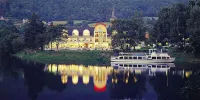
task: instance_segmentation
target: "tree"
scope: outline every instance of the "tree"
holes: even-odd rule
[[[168,38],[169,40],[170,36],[169,33],[170,35],[170,31],[171,25],[169,17],[170,19],[170,10],[169,8],[165,8],[161,10],[158,16],[159,18],[156,23],[154,27],[154,31],[153,36],[156,37],[155,43],[156,42],[160,42],[162,43],[165,38]]]
[[[189,16],[189,10],[187,6],[183,4],[177,4],[170,8],[165,8],[161,10],[159,14],[159,18],[155,25],[154,30],[154,37],[156,37],[156,40],[164,45],[168,42],[173,43],[179,43],[184,44],[181,46],[184,46],[185,42],[184,42],[187,37],[188,39],[188,33],[187,35],[186,28],[187,30],[186,22]]]
[[[171,24],[170,31],[171,42],[175,43],[177,42],[181,42],[184,46],[185,44],[184,39],[188,38],[188,36],[186,31],[187,25],[186,27],[186,22],[189,16],[188,7],[186,5],[182,4],[177,4],[173,6],[170,11],[170,17],[169,19]]]
[[[124,37],[124,34],[117,34],[112,36],[112,40],[111,44],[113,48],[121,47],[119,48],[122,49],[122,50],[126,48],[124,48],[125,40],[123,37]]]
[[[45,43],[45,29],[44,25],[40,19],[39,21],[39,17],[34,13],[33,13],[32,17],[31,17],[29,22],[25,27],[25,35],[24,33],[25,46],[28,48],[35,50],[39,49],[40,46],[41,50],[43,50],[43,47]]]
[[[23,39],[18,32],[19,32],[16,27],[12,24],[9,23],[5,21],[0,21],[0,53],[6,53],[10,54],[15,53],[23,49],[23,43],[24,45]]]
[[[41,15],[41,19],[44,20],[65,20],[69,16],[74,20],[81,20],[108,21],[108,20],[111,16],[112,8],[113,4],[115,6],[116,16],[119,18],[128,18],[132,17],[135,13],[134,14],[133,10],[138,10],[142,11],[144,16],[147,16],[152,17],[157,16],[157,12],[164,6],[170,6],[175,3],[186,3],[189,1],[187,0],[158,0],[160,1],[154,0],[103,0],[90,0],[88,3],[88,0],[56,0],[58,1],[53,0],[49,0],[46,2],[47,0],[38,0],[36,3],[36,0],[9,0],[10,2],[10,11],[13,17],[26,18],[30,16],[31,12],[35,12]],[[2,10],[6,9],[4,5]]]
[[[45,41],[46,39],[45,43],[47,44],[51,43],[51,51],[52,49],[52,42],[57,40],[63,36],[65,37],[63,38],[67,38],[66,34],[67,34],[69,33],[66,33],[66,29],[65,32],[64,31],[62,35],[63,27],[58,25],[59,26],[48,26],[46,32],[45,31],[46,36]]]
[[[139,11],[137,15],[136,13],[132,19],[131,18],[130,29],[127,33],[127,38],[126,36],[127,42],[129,45],[130,43],[130,47],[134,47],[134,49],[135,51],[135,47],[140,41],[144,41],[145,39],[145,34],[146,28],[144,24],[144,22],[142,18],[142,15]]]
[[[133,46],[135,51],[135,46],[137,45],[139,41],[143,41],[145,37],[144,32],[145,34],[145,28],[143,24],[143,20],[139,16],[135,16],[131,19],[126,19],[128,20],[123,19],[119,20],[115,20],[112,24],[112,29],[114,32],[115,30],[117,34],[114,34],[113,38],[112,36],[112,46],[115,47],[119,47],[119,45],[122,50],[124,50],[126,46],[127,50],[130,50],[131,46],[132,48]]]
[[[187,30],[190,35],[190,41],[195,50],[195,54],[196,56],[200,55],[199,51],[200,49],[200,33],[199,35],[200,31],[200,26],[199,28],[200,24],[200,10],[199,8],[196,8],[192,9],[190,13],[190,17],[187,21]]]

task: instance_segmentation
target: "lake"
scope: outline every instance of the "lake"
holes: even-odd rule
[[[7,57],[1,57],[0,64],[0,100],[200,100],[200,64],[193,64],[187,63],[173,64],[176,66],[164,68],[153,68],[149,67],[143,68],[117,68],[110,65],[105,66],[91,65],[64,64],[44,64],[28,61],[24,61],[19,59]]]

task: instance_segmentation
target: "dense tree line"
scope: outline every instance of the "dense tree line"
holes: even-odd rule
[[[113,26],[112,29],[118,34],[114,34],[112,40],[112,45],[115,49],[115,47],[119,47],[123,50],[126,50],[127,47],[132,47],[137,46],[140,41],[144,41],[147,43],[153,43],[157,44],[158,48],[160,46],[170,45],[169,44],[173,45],[179,49],[176,50],[179,50],[189,52],[193,52],[196,56],[200,55],[199,51],[200,49],[200,38],[199,40],[200,34],[200,1],[198,0],[190,0],[188,4],[176,4],[171,7],[162,8],[158,15],[159,19],[158,19],[155,24],[154,22],[145,21],[152,24],[154,24],[154,27],[147,27],[147,23],[144,23],[144,19],[141,19],[141,15],[140,17],[134,17],[131,19],[119,19],[113,22]],[[150,39],[145,38],[145,32],[149,32],[150,34],[149,35]]]
[[[63,28],[62,26],[44,25],[38,16],[37,16],[34,12],[28,22],[23,24],[20,28],[16,28],[16,27],[12,22],[11,20],[0,20],[0,53],[6,53],[10,54],[18,52],[22,50],[26,50],[24,51],[31,50],[42,50],[44,49],[44,45],[50,43],[48,42],[54,41],[63,34],[61,32]],[[20,31],[21,30],[23,31]]]
[[[106,21],[108,21],[111,16],[112,7],[115,6],[115,10],[117,18],[129,18],[133,16],[134,14],[134,10],[142,11],[144,16],[157,16],[158,11],[159,12],[160,8],[172,5],[174,3],[185,3],[188,1],[186,0],[55,0],[7,0],[7,4],[4,3],[1,8],[5,10],[5,12],[11,11],[10,12],[10,16],[22,18],[26,18],[30,16],[32,12],[36,12],[39,16],[40,15],[42,20],[68,20],[73,19],[82,20]]]
[[[24,43],[22,38],[19,33],[18,29],[14,26],[12,22],[8,21],[0,20],[0,52],[7,53],[14,53],[20,51],[23,47]]]
[[[155,42],[161,42],[163,45],[168,42],[179,46],[180,50],[184,50],[189,48],[189,50],[194,51],[195,55],[199,55],[198,51],[200,50],[200,43],[199,39],[200,35],[200,1],[198,0],[190,0],[188,5],[182,4],[177,4],[170,8],[165,8],[161,10],[159,14],[159,18],[155,25],[154,30],[154,34],[153,34],[155,38]]]
[[[112,23],[112,32],[113,30],[112,37],[112,47],[115,48],[120,47],[121,50],[130,50],[132,46],[133,46],[135,51],[135,47],[140,41],[144,41],[145,39],[145,32],[147,29],[145,26],[144,20],[143,20],[141,16],[142,16],[142,15],[138,13],[139,14],[137,14],[133,17],[129,19],[120,19],[116,20],[113,22]]]
[[[62,36],[62,31],[63,27],[61,26],[53,26],[52,24],[48,25],[44,25],[44,24],[40,18],[35,14],[34,12],[32,16],[29,20],[29,22],[27,22],[24,26],[24,33],[23,37],[25,44],[25,48],[31,49],[34,50],[39,50],[43,51],[44,49],[44,45],[49,43],[50,42],[57,40]]]

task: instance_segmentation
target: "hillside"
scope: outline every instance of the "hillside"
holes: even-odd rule
[[[32,12],[35,12],[39,14],[43,20],[65,20],[70,19],[83,20],[108,21],[111,16],[112,7],[115,6],[115,12],[117,17],[120,18],[127,18],[133,16],[135,10],[142,11],[144,16],[156,16],[159,11],[161,7],[171,6],[175,3],[187,3],[188,0],[10,0],[6,0],[10,3],[5,5],[10,7],[6,7],[2,6],[1,9],[6,8],[6,11],[10,11],[11,16],[22,18],[30,16]]]

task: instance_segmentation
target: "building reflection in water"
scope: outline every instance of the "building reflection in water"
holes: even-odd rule
[[[94,90],[98,92],[102,92],[106,90],[106,85],[108,77],[108,75],[111,75],[113,70],[113,67],[101,66],[91,66],[75,65],[68,65],[60,64],[58,65],[54,64],[50,64],[46,66],[45,71],[47,71],[56,74],[61,75],[61,80],[63,84],[66,84],[68,81],[68,77],[72,77],[72,83],[75,85],[79,83],[80,81],[80,76],[82,79],[82,83],[86,85],[90,82],[90,77],[94,78],[93,79],[94,86]]]

